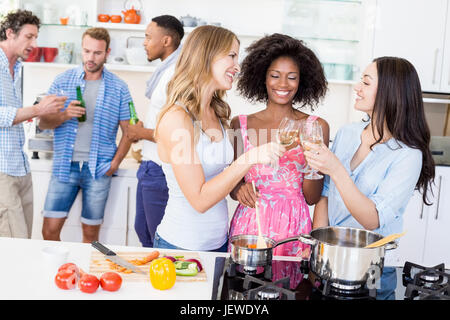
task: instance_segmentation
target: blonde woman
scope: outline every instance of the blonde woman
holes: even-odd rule
[[[155,134],[157,142],[158,154],[163,163],[162,167],[167,180],[169,196],[165,214],[156,232],[154,247],[163,248],[227,252],[228,209],[225,198],[255,163],[272,163],[278,160],[285,150],[282,146],[275,143],[269,143],[251,150],[232,162],[234,154],[233,148],[226,134],[231,111],[227,103],[223,100],[226,90],[231,89],[234,78],[240,70],[238,63],[239,41],[234,33],[224,28],[212,26],[202,26],[195,29],[186,40],[177,63],[174,76],[168,85],[168,102],[159,115]]]

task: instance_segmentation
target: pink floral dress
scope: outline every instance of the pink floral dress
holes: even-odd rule
[[[261,196],[258,200],[261,229],[263,235],[278,241],[304,233],[309,233],[311,229],[311,220],[308,207],[302,192],[303,174],[299,171],[303,166],[305,162],[302,149],[298,145],[284,154],[279,160],[278,172],[275,176],[275,169],[267,165],[254,165],[245,176],[245,182],[254,182]],[[258,235],[258,229],[255,209],[239,204],[231,221],[229,236],[242,235]],[[277,246],[273,251],[273,256],[301,256],[302,251],[308,246],[298,241],[294,241]],[[273,269],[274,281],[287,276],[291,277],[291,288],[295,288],[302,278],[299,270],[289,270],[290,263],[278,270]],[[247,128],[247,116],[242,114],[239,118],[245,153],[253,147],[248,139]],[[313,121],[318,117],[310,116],[307,121]]]

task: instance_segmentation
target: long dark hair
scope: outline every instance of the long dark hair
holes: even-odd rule
[[[435,165],[429,148],[430,140],[430,131],[426,122],[421,87],[418,75],[413,65],[405,59],[396,57],[380,57],[373,60],[376,64],[378,76],[378,87],[373,112],[374,117],[375,115],[374,123],[379,134],[379,139],[374,143],[376,144],[382,141],[384,134],[384,122],[395,139],[414,149],[419,149],[422,153],[422,167],[418,181],[415,188],[422,191],[424,204],[431,205],[427,201],[427,193],[430,182],[434,180],[435,174]]]

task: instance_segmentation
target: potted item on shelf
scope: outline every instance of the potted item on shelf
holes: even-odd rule
[[[188,14],[188,15],[180,17],[180,20],[184,27],[196,27],[197,25],[197,18],[193,17]]]
[[[122,12],[124,16],[124,22],[128,24],[139,24],[141,20],[140,11],[142,8],[142,2],[139,0],[126,0],[124,4],[124,9],[126,10]]]
[[[122,17],[119,15],[111,15],[110,20],[113,23],[120,23],[122,21]]]
[[[105,23],[109,21],[110,20],[110,16],[106,14],[99,14],[98,17],[98,21],[101,22]]]
[[[68,64],[70,64],[72,60],[74,45],[74,43],[70,42],[60,42],[58,45],[58,51],[59,53],[58,58],[58,62]]]
[[[124,22],[128,24],[139,24],[140,22],[140,16],[137,11],[133,8],[126,11],[122,11],[122,12],[124,15]]]
[[[150,64],[147,58],[147,55],[145,51],[142,47],[131,47],[125,49],[126,53],[126,58],[129,64],[132,65],[139,65],[143,66],[148,65]]]
[[[33,48],[30,54],[26,60],[26,62],[40,62],[42,55],[42,48],[40,47],[36,47],[34,48]]]
[[[57,57],[58,52],[58,48],[50,47],[44,47],[43,50],[44,61],[47,62],[54,62],[56,55]]]
[[[43,24],[50,24],[54,23],[54,19],[56,15],[56,13],[55,9],[52,4],[46,3],[45,3],[43,7],[43,15],[42,20]]]
[[[69,17],[60,17],[60,21],[61,25],[67,25],[69,20]]]

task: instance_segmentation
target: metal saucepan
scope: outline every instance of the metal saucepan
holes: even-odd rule
[[[240,265],[251,267],[256,267],[270,265],[272,262],[272,249],[282,244],[293,241],[299,241],[299,236],[287,238],[279,241],[278,242],[270,238],[263,236],[267,248],[249,248],[249,245],[256,245],[258,237],[257,235],[238,235],[234,236],[230,239],[231,247],[231,253],[230,255],[233,261],[234,262]]]
[[[347,285],[365,284],[369,281],[375,282],[381,276],[384,264],[385,250],[395,249],[397,246],[396,242],[390,242],[382,246],[374,248],[363,248],[371,243],[383,239],[382,235],[367,230],[354,228],[340,227],[324,227],[315,229],[309,234],[304,234],[300,235],[299,240],[304,243],[311,245],[310,267],[312,272],[320,278],[336,283]]]

